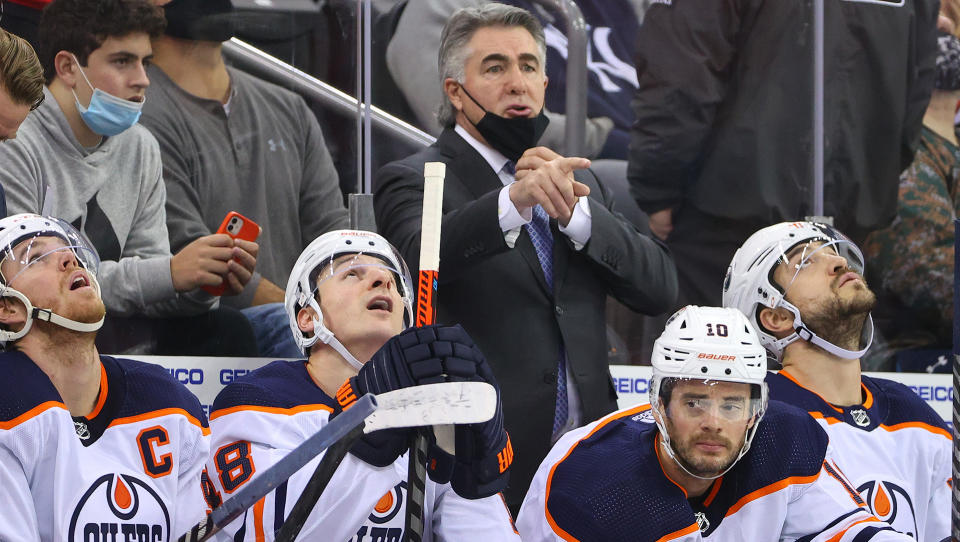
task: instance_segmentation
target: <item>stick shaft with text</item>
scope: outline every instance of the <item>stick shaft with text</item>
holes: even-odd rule
[[[424,185],[416,318],[416,327],[435,324],[436,316],[440,239],[442,215],[443,183],[445,172],[445,164],[438,162],[429,162],[424,164]],[[411,444],[408,465],[408,492],[406,501],[405,532],[406,540],[410,542],[421,542],[423,538],[424,522],[424,505],[428,440],[425,432],[430,428],[422,428],[412,431]]]

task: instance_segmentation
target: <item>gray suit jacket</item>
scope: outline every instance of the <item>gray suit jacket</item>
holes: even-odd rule
[[[582,404],[585,423],[615,410],[617,401],[608,369],[605,315],[607,294],[636,311],[654,315],[669,310],[677,297],[676,267],[663,245],[640,233],[613,209],[610,193],[589,173],[582,179],[591,189],[592,238],[581,251],[577,251],[552,219],[554,292],[549,291],[534,248],[524,228],[512,250],[507,246],[497,217],[498,194],[503,185],[487,162],[452,129],[445,130],[435,144],[410,157],[384,166],[376,175],[374,203],[379,231],[402,252],[413,273],[419,257],[424,162],[437,161],[447,163],[443,199],[438,301],[438,323],[461,323],[487,356],[502,391],[505,421],[516,454],[506,498],[511,507],[519,507],[533,474],[549,450],[555,406],[557,369],[561,338]]]

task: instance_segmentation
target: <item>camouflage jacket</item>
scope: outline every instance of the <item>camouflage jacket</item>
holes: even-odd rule
[[[913,162],[900,176],[897,218],[889,227],[872,233],[865,242],[864,251],[867,262],[867,271],[874,282],[879,281],[881,302],[890,301],[900,314],[895,319],[898,323],[890,334],[891,346],[919,348],[949,345],[953,310],[954,219],[957,215],[960,203],[957,192],[958,176],[960,172],[960,148],[923,126],[920,144]]]

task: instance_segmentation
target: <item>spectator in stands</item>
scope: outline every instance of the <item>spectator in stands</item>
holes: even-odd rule
[[[954,117],[960,97],[960,39],[950,34],[941,34],[938,40],[939,51],[936,61],[936,75],[933,92],[923,120],[920,144],[913,163],[901,174],[897,218],[891,226],[871,234],[863,247],[871,270],[871,282],[877,284],[885,315],[877,321],[893,351],[908,349],[941,350],[940,354],[946,354],[952,342],[954,263],[954,220],[960,210],[960,195],[957,191],[960,172],[960,149],[954,127]],[[921,360],[932,357],[930,365],[938,357],[928,352],[926,358],[920,352]],[[894,364],[888,363],[879,368],[891,370]],[[905,352],[899,357],[912,357]]]
[[[586,158],[626,159],[629,132],[634,118],[628,104],[637,86],[636,75],[632,62],[634,43],[640,19],[650,0],[579,0],[578,4],[588,26],[588,40],[587,121],[584,133]],[[427,55],[439,47],[441,30],[449,17],[459,8],[484,5],[488,0],[407,0],[387,49],[387,62],[392,77],[416,116],[417,124],[430,133],[439,134],[444,127],[437,117],[437,104],[443,102],[437,66]],[[551,121],[541,140],[542,144],[564,155],[566,117],[559,113],[565,110],[567,41],[564,22],[554,14],[531,0],[504,0],[507,4],[526,9],[535,15],[544,27],[547,50],[546,72],[551,82],[546,94],[546,105]]]
[[[502,4],[491,3],[457,10],[444,29],[438,56],[445,95],[443,122],[446,127],[434,145],[406,159],[387,165],[376,174],[374,203],[378,227],[410,261],[418,261],[424,163],[438,161],[446,164],[440,261],[439,322],[460,322],[489,358],[502,389],[508,429],[512,435],[517,458],[506,497],[511,508],[518,508],[536,467],[558,435],[617,408],[607,364],[604,313],[608,294],[638,312],[659,313],[675,301],[675,269],[663,246],[638,232],[626,219],[613,211],[609,191],[586,171],[575,179],[573,171],[588,169],[589,159],[562,156],[547,147],[535,147],[545,121],[544,96],[547,81],[543,71],[546,45],[541,25],[528,11]]]
[[[318,122],[300,96],[225,65],[221,54],[222,42],[232,37],[232,3],[228,0],[176,0],[164,5],[168,23],[164,34],[153,38],[154,62],[146,71],[153,83],[149,91],[142,122],[159,141],[167,192],[166,210],[171,246],[175,251],[217,230],[227,212],[236,211],[262,225],[257,270],[239,295],[223,302],[244,311],[254,326],[261,356],[295,357],[301,355],[287,332],[288,324],[282,305],[284,293],[282,287],[302,248],[323,232],[347,226],[347,215],[337,175]]]
[[[143,66],[151,55],[150,36],[161,33],[164,23],[162,12],[146,0],[56,0],[46,8],[40,27],[40,56],[46,83],[44,104],[25,121],[16,140],[0,147],[0,182],[6,189],[10,212],[41,212],[57,216],[75,225],[89,237],[102,258],[103,297],[109,316],[106,327],[113,326],[106,351],[134,346],[142,350],[157,342],[155,353],[247,355],[256,351],[249,325],[241,315],[221,308],[211,313],[218,299],[199,289],[203,285],[218,285],[225,281],[230,293],[240,293],[256,265],[257,244],[236,241],[223,234],[202,237],[171,256],[166,230],[164,206],[165,192],[157,143],[147,130],[136,125],[148,81]],[[119,318],[138,316],[148,319]]]
[[[43,70],[33,49],[24,39],[0,29],[0,143],[16,138],[18,129],[30,111],[35,110],[44,100],[43,89],[44,85]],[[2,215],[6,217],[5,202]]]
[[[628,175],[637,202],[650,216],[650,229],[667,243],[677,261],[680,283],[680,304],[718,305],[719,287],[733,252],[752,232],[771,222],[802,219],[813,213],[812,126],[813,81],[811,56],[814,37],[810,2],[796,0],[658,1],[648,9],[639,32],[636,64],[639,86],[633,105],[635,116]],[[906,0],[902,2],[828,2],[825,9],[825,120],[824,213],[835,217],[837,226],[861,241],[868,232],[888,225],[896,213],[896,178],[910,162],[933,81],[938,0]]]
[[[863,257],[858,247],[833,227],[811,222],[787,222],[765,227],[749,237],[732,259],[722,292],[724,306],[738,308],[751,321],[770,357],[783,366],[779,372],[766,375],[771,398],[797,406],[817,420],[828,434],[838,462],[873,514],[897,530],[926,542],[939,542],[950,538],[952,482],[951,478],[952,436],[941,417],[911,389],[897,382],[862,375],[861,359],[871,345],[874,325],[870,314],[876,304],[876,297],[863,279]]]

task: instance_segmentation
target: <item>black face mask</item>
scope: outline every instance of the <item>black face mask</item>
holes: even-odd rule
[[[517,162],[526,150],[534,147],[539,140],[549,123],[549,119],[544,113],[542,108],[539,114],[532,118],[526,117],[507,118],[489,112],[472,97],[462,84],[461,86],[464,92],[474,103],[484,111],[484,115],[479,122],[474,124],[487,143],[513,162]]]
[[[173,0],[163,6],[167,23],[165,33],[170,36],[183,39],[201,41],[224,42],[235,36],[235,24],[232,4],[230,0]]]

